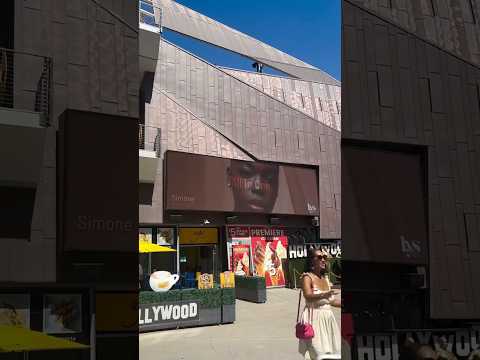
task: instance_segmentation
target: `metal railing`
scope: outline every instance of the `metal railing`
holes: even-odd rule
[[[142,150],[152,151],[156,152],[158,158],[161,154],[161,129],[156,127],[146,126],[142,124],[139,124],[139,134],[138,132],[139,140],[139,149]]]
[[[42,113],[41,126],[48,126],[50,122],[50,118],[52,107],[52,62],[51,58],[25,52],[17,51],[12,49],[0,48],[0,107],[31,111]]]

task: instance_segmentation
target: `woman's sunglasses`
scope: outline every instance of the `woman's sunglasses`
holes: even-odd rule
[[[317,255],[313,257],[316,259],[320,259],[327,260],[328,258],[328,256],[326,255]]]

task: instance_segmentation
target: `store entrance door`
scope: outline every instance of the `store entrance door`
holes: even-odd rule
[[[182,245],[180,248],[180,272],[182,275],[182,286],[188,288],[194,288],[198,287],[198,276],[201,274],[206,273],[215,275],[215,267],[216,245]]]
[[[215,265],[216,245],[182,245],[180,248],[180,269],[181,273],[189,272],[198,273],[196,272],[214,274]]]

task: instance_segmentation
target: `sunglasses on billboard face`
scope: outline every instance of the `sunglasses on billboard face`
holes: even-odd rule
[[[326,255],[317,255],[313,257],[316,259],[322,260],[327,260],[328,256]]]

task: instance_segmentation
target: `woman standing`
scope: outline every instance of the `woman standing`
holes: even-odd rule
[[[327,261],[328,255],[322,251],[312,249],[309,253],[306,272],[302,276],[302,291],[306,303],[302,313],[302,318],[304,322],[311,323],[314,330],[314,337],[309,340],[299,339],[299,352],[305,357],[308,351],[311,360],[324,359],[341,359],[341,337],[339,328],[332,310],[331,306],[340,306],[340,301],[334,297],[335,292],[331,288],[331,284],[327,275]]]

